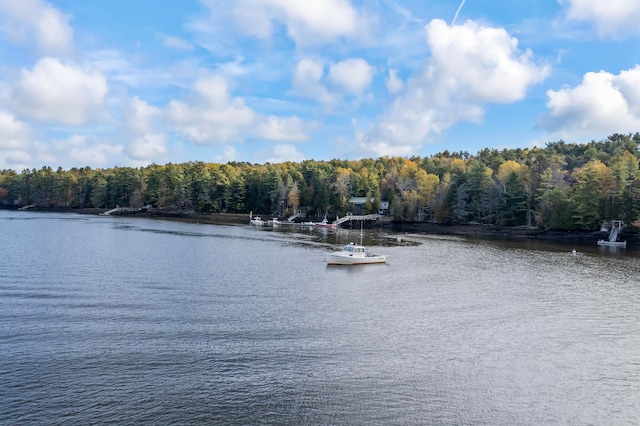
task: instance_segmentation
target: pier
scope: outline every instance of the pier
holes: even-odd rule
[[[140,212],[147,211],[148,207],[135,208],[125,207],[121,207],[117,206],[114,208],[109,210],[99,214],[99,215],[104,216],[108,216],[112,214],[117,214],[121,215]]]
[[[338,225],[341,225],[342,223],[354,221],[375,221],[383,217],[379,214],[356,215],[349,214],[341,218],[340,218],[333,222]]]

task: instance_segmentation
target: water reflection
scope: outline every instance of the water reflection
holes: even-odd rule
[[[365,229],[364,243],[389,257],[388,264],[335,267],[325,265],[326,252],[360,237],[359,229],[320,233],[313,230],[189,224],[129,218],[84,218],[71,221],[56,215],[19,214],[0,212],[0,224],[3,234],[0,269],[0,369],[5,392],[0,391],[0,423],[90,423],[97,418],[106,423],[199,424],[640,424],[637,401],[640,390],[640,264],[634,251],[614,252],[596,247],[574,247],[534,241],[495,241]]]

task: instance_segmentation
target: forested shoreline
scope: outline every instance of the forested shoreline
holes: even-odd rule
[[[314,216],[342,216],[353,210],[349,200],[353,197],[365,197],[364,213],[377,212],[381,201],[388,201],[393,219],[399,222],[425,222],[444,225],[479,224],[510,226],[525,225],[566,230],[595,230],[612,219],[621,219],[628,225],[634,224],[640,216],[640,177],[638,157],[640,133],[611,135],[605,140],[580,144],[561,141],[547,143],[544,148],[516,149],[485,149],[474,155],[464,152],[443,152],[427,157],[383,157],[376,159],[287,162],[278,164],[253,164],[242,162],[222,164],[200,162],[101,169],[86,167],[67,170],[50,168],[0,171],[0,207],[11,208],[32,205],[47,209],[108,209],[116,206],[138,208],[149,206],[159,212],[262,214],[284,217],[299,210]]]

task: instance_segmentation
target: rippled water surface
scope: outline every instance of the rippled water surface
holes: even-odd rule
[[[640,259],[635,252],[588,248],[574,256],[568,247],[366,231],[366,243],[373,251],[389,255],[388,264],[347,267],[325,265],[324,253],[358,237],[358,230],[321,233],[299,229],[204,225],[126,218],[0,211],[0,424],[381,424],[489,424],[493,425],[568,424],[640,424]]]

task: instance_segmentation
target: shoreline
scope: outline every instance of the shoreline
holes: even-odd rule
[[[386,218],[372,225],[373,228],[388,229],[397,232],[405,232],[435,235],[451,235],[490,240],[521,240],[526,239],[553,242],[569,245],[590,246],[596,246],[598,239],[607,239],[608,233],[596,231],[571,231],[523,226],[475,225],[448,225],[414,222],[394,222],[390,218]],[[227,224],[247,224],[249,220],[248,214],[217,213],[201,214],[190,212],[167,212],[148,211],[128,214],[132,215],[163,220],[171,220],[191,223],[212,224],[222,225]],[[640,235],[627,233],[625,237],[628,247],[640,246]]]
[[[554,242],[567,245],[596,246],[598,239],[607,239],[608,233],[596,231],[571,231],[523,226],[516,226],[512,227],[495,225],[448,225],[412,223],[393,224],[391,229],[436,235],[452,235],[478,239],[514,241],[521,240],[532,240]],[[629,246],[635,246],[637,242],[636,236],[627,234],[626,239]]]
[[[449,225],[414,222],[394,222],[390,218],[386,218],[372,226],[376,228],[387,229],[398,232],[420,233],[434,235],[452,235],[491,240],[517,240],[528,239],[586,246],[595,246],[598,240],[608,238],[608,233],[597,231],[571,231],[523,226],[475,225]],[[132,216],[163,220],[216,225],[249,224],[249,215],[244,213],[240,214],[228,213],[213,213],[203,214],[190,211],[161,211],[150,210],[120,213],[113,213],[112,216]],[[52,209],[34,208],[33,211],[39,211],[98,215],[108,210],[95,208],[87,209]],[[640,245],[640,234],[632,233],[626,233],[622,238],[627,241],[627,248],[633,248]]]

